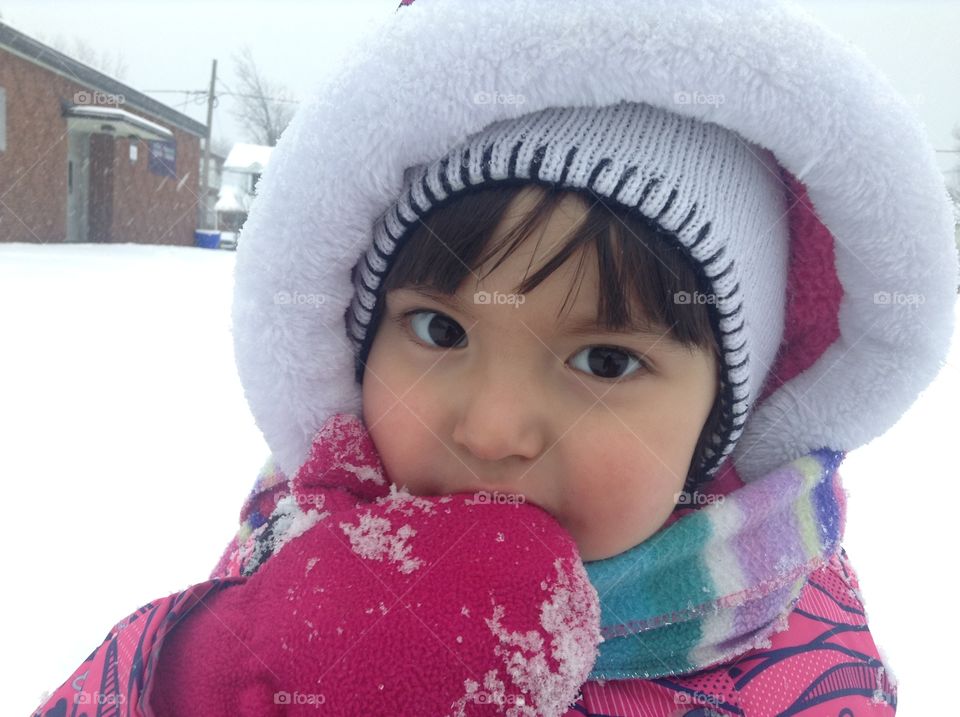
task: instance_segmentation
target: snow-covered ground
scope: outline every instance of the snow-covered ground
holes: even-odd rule
[[[233,361],[229,321],[234,253],[200,249],[127,245],[10,245],[0,245],[0,455],[4,463],[5,593],[0,626],[5,713],[26,715],[39,703],[43,691],[57,687],[103,639],[110,626],[143,603],[206,578],[236,527],[240,506],[268,451],[244,401]],[[950,610],[958,541],[951,512],[960,471],[950,449],[956,443],[960,397],[960,342],[956,341],[940,377],[894,430],[849,457],[841,471],[850,495],[846,547],[859,574],[875,637],[901,683],[901,714],[907,717],[938,714],[949,704],[958,631]]]
[[[4,469],[5,597],[1,620],[3,651],[4,715],[29,714],[39,703],[43,690],[53,690],[73,672],[118,620],[151,599],[206,578],[236,527],[240,507],[268,450],[246,406],[233,359],[229,320],[235,253],[203,249],[128,245],[0,245],[0,439]]]

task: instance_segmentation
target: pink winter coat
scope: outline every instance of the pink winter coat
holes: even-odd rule
[[[364,450],[331,455],[328,441],[291,482],[274,469],[263,472],[240,513],[243,526],[208,581],[144,606],[114,627],[105,640],[35,714],[45,716],[207,714],[309,714],[321,707],[329,714],[523,714],[632,716],[787,715],[894,715],[897,693],[869,632],[854,573],[843,551],[811,576],[788,620],[788,629],[773,636],[769,647],[748,652],[734,661],[689,674],[651,680],[583,681],[593,662],[578,661],[596,640],[597,606],[568,536],[544,512],[530,506],[524,520],[542,532],[519,542],[503,539],[501,530],[515,516],[487,513],[458,495],[446,500],[383,501],[379,514],[369,499],[387,494],[374,480],[373,448],[358,420],[337,416],[324,428],[360,438]],[[398,592],[416,586],[416,571],[352,569],[361,564],[321,523],[304,527],[301,536],[280,540],[284,520],[306,520],[306,513],[286,510],[292,494],[298,504],[332,512],[339,520],[372,512],[382,519],[402,508],[415,529],[434,536],[434,558],[462,535],[463,518],[487,520],[469,541],[482,547],[467,562],[473,580],[453,598],[464,570],[455,562],[436,561],[426,575],[434,584],[416,593],[418,600],[437,600],[427,613],[437,615],[454,600],[457,613],[484,610],[487,590],[499,589],[498,600],[518,621],[505,625],[516,634],[532,629],[548,640],[557,636],[544,629],[530,594],[541,577],[549,581],[554,557],[566,555],[567,565],[555,578],[575,595],[562,630],[583,648],[563,665],[553,664],[556,686],[577,673],[579,681],[563,685],[573,696],[567,708],[524,712],[516,699],[524,679],[502,673],[501,704],[484,697],[484,685],[458,705],[440,685],[457,687],[471,675],[490,667],[491,630],[470,630],[470,622],[452,618],[431,627],[411,617],[377,633],[385,660],[369,653],[347,655],[334,680],[323,680],[322,703],[294,699],[321,693],[306,691],[319,669],[308,669],[300,689],[278,691],[269,676],[281,669],[259,669],[265,655],[272,668],[296,650],[333,642],[337,626],[350,623],[355,633],[386,615],[382,608],[372,616],[365,602],[384,591],[384,583]],[[379,708],[379,685],[395,677],[407,684],[406,707]],[[523,550],[527,583],[499,579],[513,544]],[[452,625],[466,637],[453,652],[429,650],[438,634]],[[310,598],[319,589],[344,598],[309,612]],[[444,534],[442,520],[426,517],[424,506],[453,510]],[[253,596],[241,593],[266,568],[274,571]],[[269,629],[246,631],[252,608],[260,620],[269,615]],[[327,581],[305,582],[301,575],[327,568]],[[418,553],[399,551],[395,564],[418,560]],[[249,693],[242,713],[230,701],[245,690]],[[552,546],[545,559],[531,560],[546,543]],[[197,676],[213,673],[217,691]],[[476,557],[500,549],[485,566]],[[352,481],[350,491],[330,486]],[[264,612],[263,605],[282,607]],[[330,470],[331,463],[348,469]]]

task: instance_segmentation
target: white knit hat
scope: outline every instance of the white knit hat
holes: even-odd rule
[[[674,237],[709,288],[707,306],[720,350],[720,423],[701,456],[694,457],[698,479],[710,477],[733,449],[776,356],[781,341],[785,311],[789,241],[786,194],[778,165],[769,153],[725,128],[644,104],[625,102],[603,107],[550,108],[487,126],[433,163],[408,169],[399,199],[374,223],[373,242],[354,269],[355,294],[347,318],[360,378],[375,331],[367,331],[374,315],[380,288],[405,240],[429,213],[445,203],[481,187],[507,184],[532,183],[583,192],[608,204],[637,212]]]

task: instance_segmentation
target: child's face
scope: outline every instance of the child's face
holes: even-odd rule
[[[680,346],[662,329],[651,335],[606,333],[595,328],[576,335],[567,329],[578,321],[595,322],[598,303],[598,276],[593,248],[589,249],[579,292],[575,287],[559,320],[556,315],[568,293],[580,255],[575,255],[528,294],[518,298],[510,292],[549,258],[589,208],[579,195],[568,194],[543,227],[540,245],[532,255],[542,231],[538,227],[510,257],[480,283],[469,276],[455,295],[463,303],[459,309],[408,287],[387,293],[386,307],[371,348],[362,386],[364,419],[390,480],[418,496],[487,491],[493,500],[527,500],[550,512],[573,536],[585,561],[609,558],[644,541],[666,521],[684,484],[696,444],[717,392],[717,367],[713,352]],[[494,242],[518,221],[517,211],[530,209],[537,196],[528,188],[517,196],[497,230]],[[474,291],[486,291],[494,299],[483,304],[474,300]]]

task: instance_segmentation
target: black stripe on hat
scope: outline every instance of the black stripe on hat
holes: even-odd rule
[[[568,152],[565,158],[562,172],[558,182],[559,185],[564,185],[567,177],[569,169],[578,150],[578,146],[572,146]]]
[[[593,169],[586,183],[587,189],[594,192],[594,184],[599,174],[613,161],[609,158],[603,158]]]

